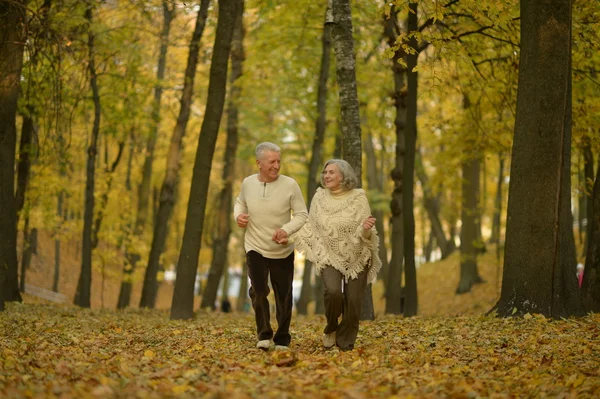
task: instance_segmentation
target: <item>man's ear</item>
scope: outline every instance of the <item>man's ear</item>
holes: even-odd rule
[[[259,166],[260,166],[260,160],[257,159],[256,161],[256,165]]]

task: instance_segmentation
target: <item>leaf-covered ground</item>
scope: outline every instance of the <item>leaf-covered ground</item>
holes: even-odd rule
[[[320,340],[324,321],[323,316],[294,317],[292,323],[293,341],[289,352],[274,351],[264,352],[256,350],[253,317],[247,314],[199,313],[193,322],[169,321],[168,312],[156,310],[86,310],[70,307],[28,303],[10,305],[0,316],[0,398],[38,397],[42,398],[119,397],[298,398],[322,397],[327,398],[406,397],[432,398],[523,397],[600,397],[600,315],[558,321],[536,316],[517,319],[501,319],[489,316],[421,316],[408,319],[381,315],[375,321],[362,323],[355,351],[323,350]]]

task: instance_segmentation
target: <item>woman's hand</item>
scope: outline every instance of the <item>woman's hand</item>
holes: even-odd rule
[[[370,230],[374,225],[376,220],[373,216],[369,216],[363,223],[363,229],[366,231]]]

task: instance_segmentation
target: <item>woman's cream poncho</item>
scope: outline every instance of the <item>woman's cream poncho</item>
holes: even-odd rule
[[[329,190],[318,188],[312,200],[308,220],[299,231],[291,235],[291,239],[296,245],[296,249],[303,254],[316,265],[316,273],[320,276],[324,267],[329,265],[341,272],[346,281],[356,278],[370,263],[367,282],[373,282],[381,267],[381,261],[379,255],[379,238],[374,225],[369,232],[364,232],[362,224],[371,215],[369,205],[364,189],[354,189],[340,195],[332,195]]]

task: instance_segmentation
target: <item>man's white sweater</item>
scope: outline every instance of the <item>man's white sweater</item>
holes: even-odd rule
[[[289,235],[300,229],[308,219],[308,212],[300,188],[295,180],[285,175],[280,175],[275,181],[267,183],[259,181],[257,173],[244,179],[240,193],[236,200],[234,208],[234,221],[241,213],[246,213],[250,216],[245,235],[245,252],[253,250],[267,258],[276,259],[287,258],[294,250],[294,244],[282,245],[272,240],[273,235],[277,229],[281,228]]]

